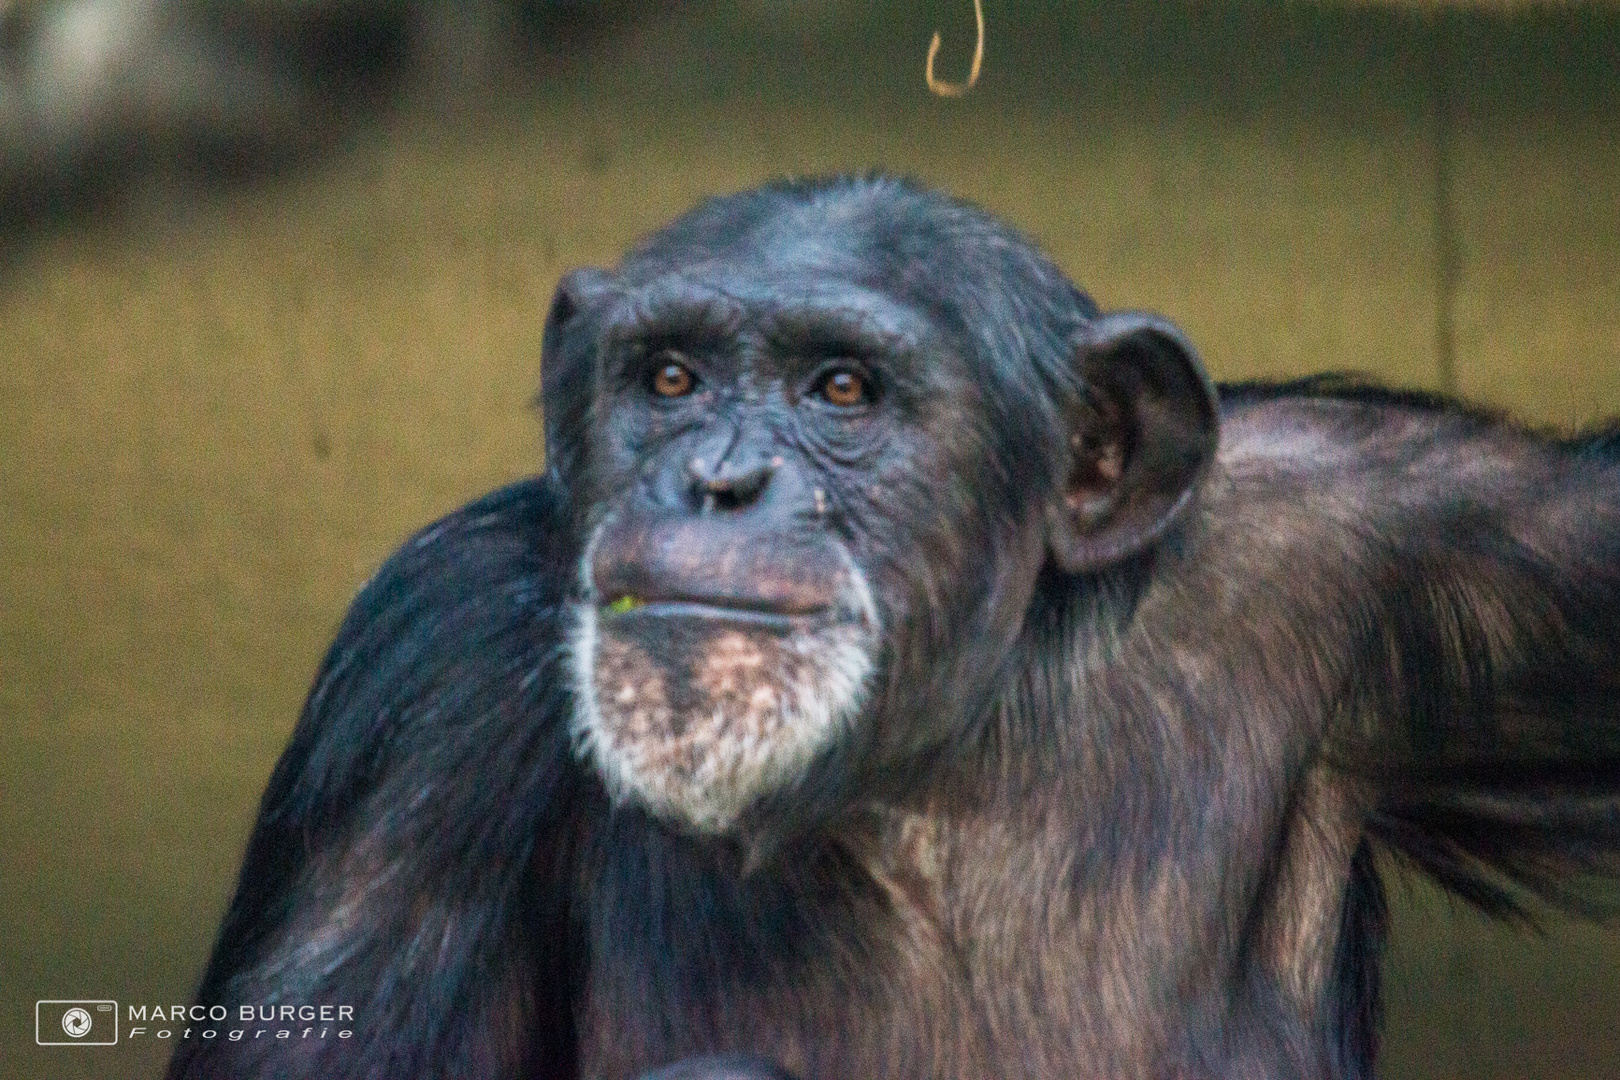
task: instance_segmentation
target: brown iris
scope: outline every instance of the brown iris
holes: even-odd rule
[[[828,403],[841,408],[850,408],[864,404],[869,398],[866,380],[855,372],[844,369],[832,372],[823,379],[819,388],[821,395]]]
[[[674,362],[668,362],[659,367],[653,374],[652,385],[654,392],[659,396],[669,398],[682,397],[691,393],[695,385],[695,377],[684,365]]]

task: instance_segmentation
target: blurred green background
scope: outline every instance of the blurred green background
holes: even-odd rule
[[[930,97],[921,79],[929,34],[944,31],[943,75],[965,72],[974,34],[969,0],[735,0],[653,8],[549,52],[525,90],[454,111],[394,108],[301,166],[199,197],[132,180],[115,207],[51,216],[0,238],[0,1077],[155,1076],[159,1044],[51,1051],[32,1045],[35,998],[187,1001],[230,889],[258,797],[337,619],[358,586],[408,532],[481,492],[538,468],[539,329],[554,280],[566,267],[603,263],[701,197],[777,176],[884,167],[979,201],[1032,235],[1105,306],[1157,308],[1183,324],[1219,379],[1357,368],[1398,384],[1452,390],[1539,422],[1571,426],[1620,412],[1620,16],[1614,9],[1529,5],[1340,5],[990,0],[983,82],[957,102]],[[1423,887],[1395,882],[1385,1073],[1387,1077],[1620,1077],[1620,932],[1558,923],[1528,938],[1490,926]]]

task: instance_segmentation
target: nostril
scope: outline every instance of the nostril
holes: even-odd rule
[[[722,510],[734,510],[741,509],[756,501],[767,486],[774,470],[771,466],[762,465],[743,471],[734,471],[723,466],[710,476],[695,476],[704,507]]]
[[[712,492],[715,508],[721,510],[732,510],[739,509],[750,501],[744,493],[734,489],[723,488]]]

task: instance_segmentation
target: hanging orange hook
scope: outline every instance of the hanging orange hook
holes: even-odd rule
[[[936,79],[934,72],[935,59],[942,43],[941,35],[937,30],[934,34],[926,57],[925,76],[926,84],[931,92],[941,97],[955,97],[962,96],[975,85],[979,78],[983,57],[985,33],[982,0],[974,0],[977,34],[976,44],[968,78],[964,83],[949,83]]]

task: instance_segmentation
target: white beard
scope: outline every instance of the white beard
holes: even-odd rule
[[[578,700],[571,731],[578,754],[595,765],[616,804],[635,801],[657,815],[706,834],[724,833],[758,797],[790,788],[820,755],[844,736],[867,700],[878,638],[876,606],[862,575],[853,572],[849,607],[860,617],[810,624],[788,633],[724,619],[657,616],[634,632],[618,633],[590,602],[578,605],[571,643],[571,668]]]

